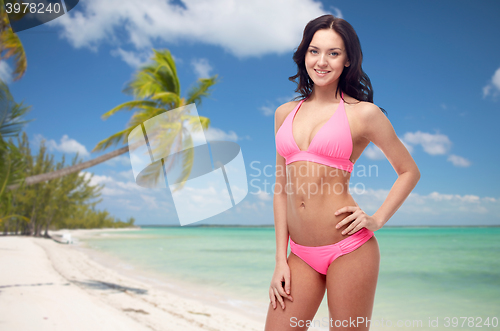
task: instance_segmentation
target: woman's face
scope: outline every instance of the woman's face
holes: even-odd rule
[[[340,35],[336,33],[333,29],[322,29],[315,32],[305,56],[305,66],[309,76],[316,86],[325,86],[338,81],[339,78],[345,66],[349,66],[349,63],[345,49],[344,43]]]

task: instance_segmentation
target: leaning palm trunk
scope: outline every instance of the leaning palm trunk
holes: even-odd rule
[[[217,75],[207,78],[199,78],[197,84],[190,88],[185,99],[180,96],[180,85],[173,58],[168,50],[153,50],[155,54],[152,58],[153,62],[142,67],[136,74],[133,80],[128,83],[124,91],[128,94],[132,94],[137,100],[128,101],[105,113],[101,118],[105,119],[119,111],[125,111],[136,110],[128,124],[126,129],[116,133],[98,143],[92,152],[101,151],[115,144],[126,144],[130,133],[137,126],[154,117],[170,110],[194,103],[200,105],[203,97],[209,96],[209,88],[217,82]],[[126,146],[119,149],[80,164],[44,174],[27,177],[24,185],[30,185],[58,178],[93,166],[125,153],[135,146]],[[166,142],[160,146],[169,151],[176,136],[182,140],[183,130],[181,123],[176,123],[175,128],[170,132],[166,132],[160,141]],[[183,165],[182,182],[189,177],[193,160],[192,153],[186,153]],[[199,120],[203,129],[208,129],[210,122],[208,118],[200,116],[195,120]],[[193,121],[195,116],[183,115],[178,121]],[[15,189],[20,185],[9,185],[8,189]],[[179,152],[182,146],[176,146],[175,151]],[[175,190],[183,188],[181,183]]]
[[[78,172],[104,162],[112,158],[123,154],[129,151],[128,145],[119,149],[100,156],[94,159],[72,166],[48,173],[33,176],[25,178],[25,185],[31,185],[43,182],[54,179],[71,174],[71,173]],[[19,187],[19,184],[8,186],[9,189],[15,189]]]

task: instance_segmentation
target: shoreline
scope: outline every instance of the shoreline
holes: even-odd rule
[[[263,330],[265,320],[261,311],[251,315],[242,311],[243,307],[231,309],[230,302],[221,304],[213,292],[207,291],[196,292],[187,284],[181,284],[165,277],[159,280],[134,270],[126,273],[115,265],[126,261],[117,260],[76,243],[68,245],[44,238],[17,236],[1,236],[0,241],[0,264],[6,272],[0,273],[0,308],[3,312],[0,321],[1,328],[20,330],[86,330],[90,329],[103,330],[116,329],[141,330]],[[49,231],[49,235],[65,233],[70,233],[77,241],[88,233],[137,230],[141,228],[120,228],[116,229],[65,230]]]
[[[167,274],[151,270],[142,270],[126,260],[108,253],[87,246],[84,242],[79,240],[86,237],[92,237],[101,232],[106,232],[125,231],[129,230],[136,231],[141,229],[133,228],[123,228],[121,229],[98,229],[78,230],[72,233],[75,243],[70,246],[86,255],[95,262],[112,270],[125,277],[134,279],[140,282],[145,282],[155,288],[172,293],[178,296],[200,301],[219,308],[248,316],[253,320],[262,323],[265,321],[267,313],[267,301],[262,302],[245,297],[241,298],[236,297],[233,293],[228,293],[216,288],[206,286],[206,284],[198,284],[173,277]],[[50,234],[56,234],[62,231],[70,232],[67,230],[61,230]]]

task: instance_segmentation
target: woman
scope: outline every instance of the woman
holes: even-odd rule
[[[351,25],[344,20],[330,15],[324,15],[309,22],[305,28],[302,41],[293,56],[299,72],[288,79],[294,81],[298,77],[298,91],[303,100],[289,102],[278,107],[275,114],[275,126],[277,157],[276,185],[274,192],[274,209],[276,240],[276,265],[269,292],[271,301],[266,322],[266,330],[306,330],[309,323],[324,323],[313,319],[326,291],[330,316],[329,328],[368,330],[372,313],[379,268],[380,255],[377,240],[373,233],[381,228],[398,209],[418,182],[420,173],[412,157],[397,136],[383,110],[373,104],[373,92],[369,78],[362,70],[362,52],[358,37]],[[381,149],[397,173],[398,177],[385,201],[373,215],[366,214],[356,203],[349,192],[349,178],[354,164],[370,141]],[[290,238],[291,254],[287,257],[287,245]]]

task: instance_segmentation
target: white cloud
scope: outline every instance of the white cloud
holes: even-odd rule
[[[413,216],[420,215],[423,217],[432,215],[437,217],[452,214],[472,213],[473,215],[477,213],[495,215],[500,208],[500,199],[492,197],[481,197],[474,195],[447,194],[436,192],[432,192],[426,195],[422,195],[412,192],[398,211],[398,213],[409,213]],[[357,192],[354,190],[351,192],[362,209],[368,213],[374,213],[380,206],[388,195],[389,190],[379,190],[367,189],[362,192]]]
[[[220,129],[216,128],[209,127],[207,131],[205,131],[205,133],[207,140],[221,140],[236,141],[240,139],[237,134],[233,131],[231,129],[228,133]]]
[[[210,72],[213,68],[212,67],[209,63],[207,59],[203,58],[199,59],[193,59],[191,63],[195,72],[199,79],[200,78],[206,78],[210,77]]]
[[[149,189],[141,187],[135,183],[133,176],[132,171],[128,170],[116,174],[117,179],[108,175],[98,175],[94,174],[90,182],[91,186],[99,185],[104,187],[100,192],[106,207],[107,208],[117,208],[121,211],[142,211],[151,216],[150,212],[154,210],[162,214],[171,210],[171,203],[169,199],[168,191],[164,189]],[[87,179],[93,174],[88,171],[81,171],[79,175]],[[117,178],[126,178],[129,180],[123,181]]]
[[[235,132],[231,130],[232,131],[227,132],[217,128],[211,127],[209,127],[208,130],[204,130],[204,133],[200,132],[193,132],[192,134],[192,138],[194,142],[199,142],[203,141],[203,134],[205,138],[205,139],[209,141],[212,140],[235,141],[243,139],[242,138],[238,136]]]
[[[84,180],[88,180],[92,174],[92,173],[84,171],[80,171],[82,172],[79,172],[79,176],[83,176],[84,178]],[[91,183],[91,184],[89,185],[94,186],[96,185]]]
[[[467,203],[478,203],[482,200],[479,196],[472,195],[468,195],[448,194],[444,194],[436,192],[432,192],[427,196],[428,198],[438,202],[443,201],[455,201]],[[490,202],[495,202],[496,200],[495,198],[487,197],[484,198],[484,200]]]
[[[117,180],[111,176],[101,175],[96,175],[94,174],[90,182],[90,186],[100,185],[104,185],[104,189],[101,191],[104,196],[113,196],[130,194],[134,194],[138,192],[147,192],[152,190],[141,187],[131,180],[125,182]],[[91,172],[81,171],[79,176],[85,176],[85,180],[86,179],[90,178]],[[132,177],[133,180],[133,174]]]
[[[102,184],[109,183],[113,182],[113,179],[111,177],[103,175],[96,175],[94,174],[91,179],[91,180],[89,184],[92,186],[94,186]],[[90,178],[91,174],[90,172],[80,172],[79,175],[81,176],[83,175],[85,179],[86,180],[88,180]]]
[[[341,9],[339,9],[335,7],[331,6],[332,7],[329,7],[333,9],[333,13],[332,13],[335,17],[342,18],[343,18],[343,16],[340,10]]]
[[[402,140],[406,147],[413,147],[408,144],[421,145],[425,152],[431,155],[444,155],[448,153],[451,148],[452,144],[451,140],[446,135],[438,133],[433,134],[419,131],[413,133],[409,132],[405,133],[403,140]],[[454,154],[449,154],[447,160],[455,166],[460,167],[468,167],[472,164],[468,159]]]
[[[273,199],[273,198],[270,194],[266,192],[261,190],[256,194],[258,199],[265,201],[272,201]]]
[[[42,135],[38,134],[35,137],[35,143],[38,144],[43,140],[46,140],[46,145],[49,150],[56,150],[65,153],[77,153],[78,151],[80,157],[87,157],[91,155],[87,150],[84,145],[81,144],[75,140],[68,137],[68,135],[64,135],[61,139],[59,144],[54,140],[50,139],[50,140],[45,139]]]
[[[148,62],[148,61],[153,55],[153,53],[149,51],[150,52],[142,52],[126,51],[121,48],[116,49],[111,51],[111,55],[118,57],[119,57],[130,66],[134,68],[137,68],[142,65]]]
[[[113,187],[115,182],[113,178],[108,176],[102,175],[96,175],[94,174],[91,179],[89,185],[94,186],[99,185],[104,186],[100,193],[104,196],[116,196],[126,194],[127,192]],[[88,180],[92,174],[92,173],[84,171],[80,171],[79,175],[84,177],[85,180]]]
[[[275,111],[275,109],[271,107],[267,106],[261,106],[260,109],[263,115],[266,116],[270,116],[274,115]]]
[[[465,158],[462,157],[457,155],[451,154],[450,154],[447,160],[453,163],[453,165],[460,167],[469,167],[471,164],[471,162]]]
[[[151,48],[153,41],[176,43],[180,41],[195,42],[219,46],[238,57],[255,56],[272,53],[282,53],[292,51],[300,42],[304,26],[312,19],[326,13],[321,2],[310,0],[257,0],[253,1],[221,0],[200,1],[196,0],[183,0],[184,8],[167,0],[134,1],[130,0],[89,0],[80,3],[81,5],[67,14],[46,24],[62,26],[62,35],[76,48],[87,47],[96,52],[99,43],[110,42],[114,44],[131,43],[137,49]],[[334,8],[337,15],[341,15],[340,11]],[[125,36],[126,40],[120,40],[119,36]]]
[[[6,83],[6,84],[10,84],[12,81],[12,69],[6,61],[4,61],[0,60],[0,79]]]
[[[499,94],[500,90],[500,68],[498,68],[495,72],[491,79],[491,80],[487,85],[483,87],[483,97],[485,97],[489,95],[495,96]]]
[[[410,132],[405,133],[403,140],[409,144],[421,144],[425,152],[431,155],[439,155],[446,154],[450,149],[452,144],[448,136],[438,133],[434,134],[418,131],[414,133]]]
[[[370,159],[373,160],[379,160],[384,159],[386,158],[384,154],[376,145],[372,144],[371,144],[364,150],[363,155],[364,155]]]

